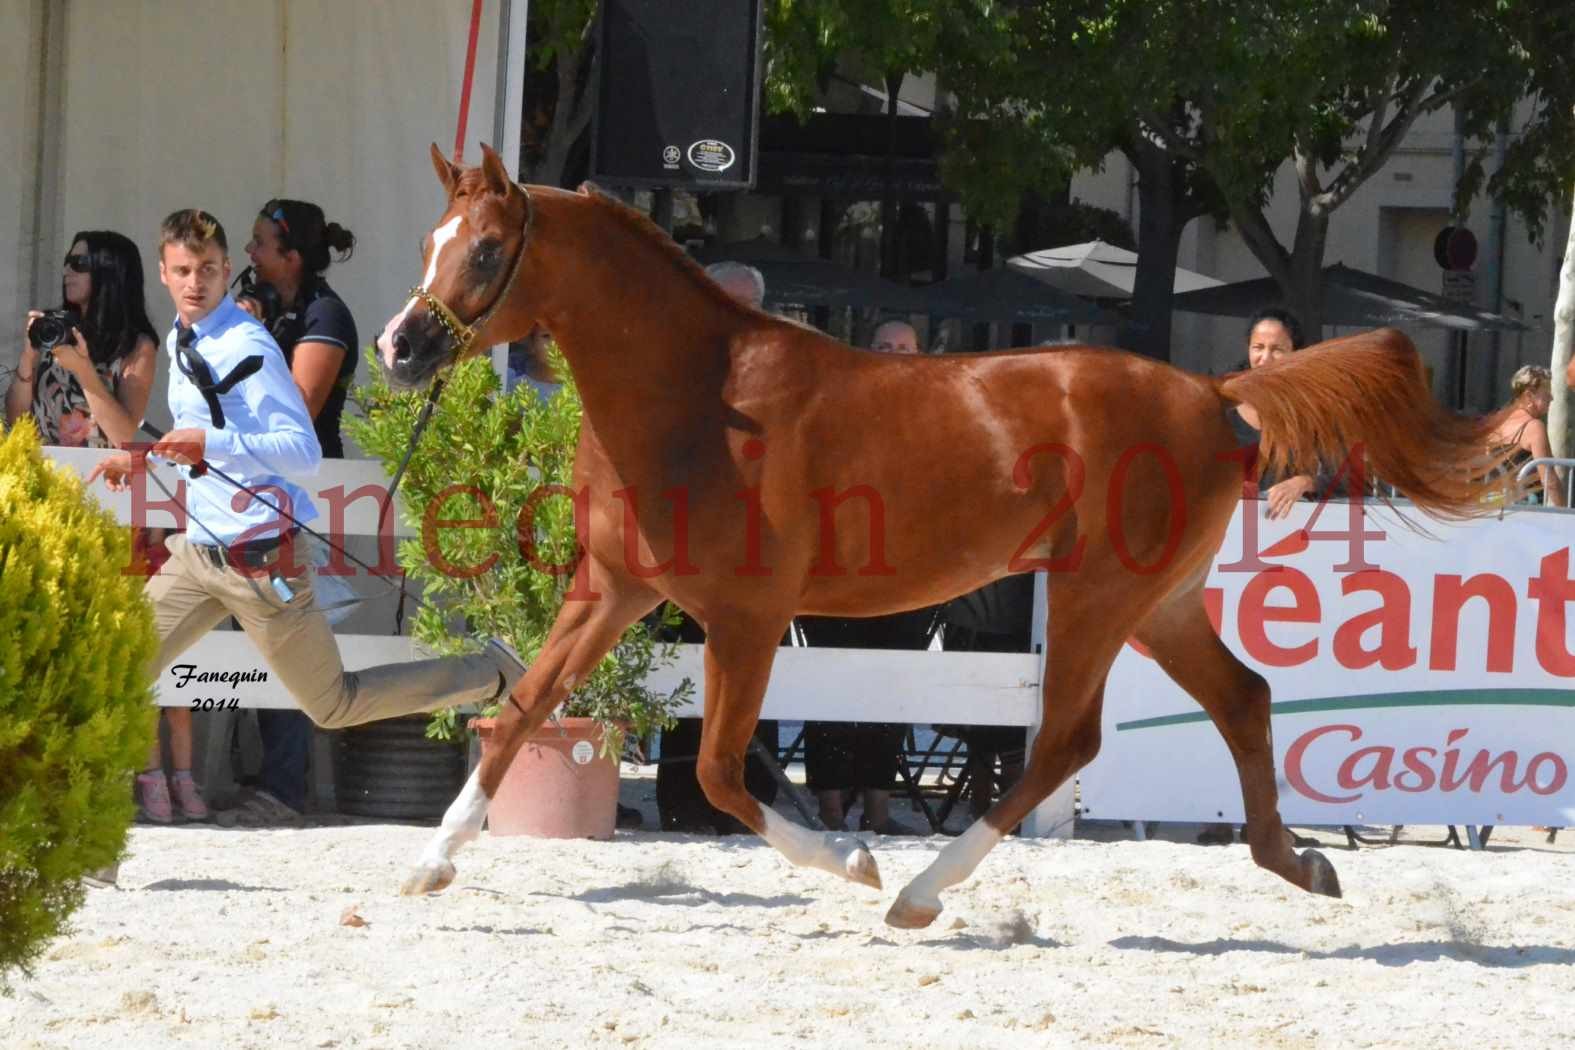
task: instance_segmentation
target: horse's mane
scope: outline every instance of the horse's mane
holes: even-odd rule
[[[704,267],[700,264],[662,228],[638,210],[586,183],[581,186],[580,193],[588,202],[634,234],[647,240],[683,271],[717,303],[741,311],[749,309],[730,296],[706,274]]]

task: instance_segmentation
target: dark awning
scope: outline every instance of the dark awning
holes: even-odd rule
[[[928,297],[926,312],[936,316],[977,321],[999,321],[1077,324],[1116,323],[1120,318],[1081,298],[1069,294],[1009,268],[999,268],[986,271],[969,273],[918,289]]]
[[[1466,331],[1503,330],[1525,330],[1520,322],[1395,281],[1336,263],[1324,268],[1324,324],[1367,328],[1391,325],[1419,325]],[[1248,317],[1263,306],[1284,301],[1278,285],[1272,278],[1265,277],[1179,294],[1173,298],[1173,310],[1223,316]]]

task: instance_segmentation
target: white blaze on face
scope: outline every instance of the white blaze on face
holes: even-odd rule
[[[456,216],[435,230],[432,235],[433,245],[427,267],[420,288],[430,288],[438,271],[442,254],[446,246],[457,237],[463,221],[462,216]],[[393,367],[394,350],[392,337],[417,302],[413,295],[398,313],[387,323],[376,344],[386,367]]]

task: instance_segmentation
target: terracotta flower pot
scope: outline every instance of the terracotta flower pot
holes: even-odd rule
[[[563,718],[556,724],[548,721],[518,751],[488,808],[488,827],[493,835],[529,835],[538,837],[611,839],[614,835],[619,784],[618,762],[613,758],[601,756],[602,730],[595,720],[584,718]],[[468,723],[479,733],[483,757],[492,745],[495,720],[477,718]]]

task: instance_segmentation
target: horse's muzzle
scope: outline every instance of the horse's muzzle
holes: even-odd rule
[[[391,384],[403,388],[419,387],[429,381],[451,356],[450,339],[447,332],[429,315],[423,314],[407,318],[379,340],[380,356]]]

